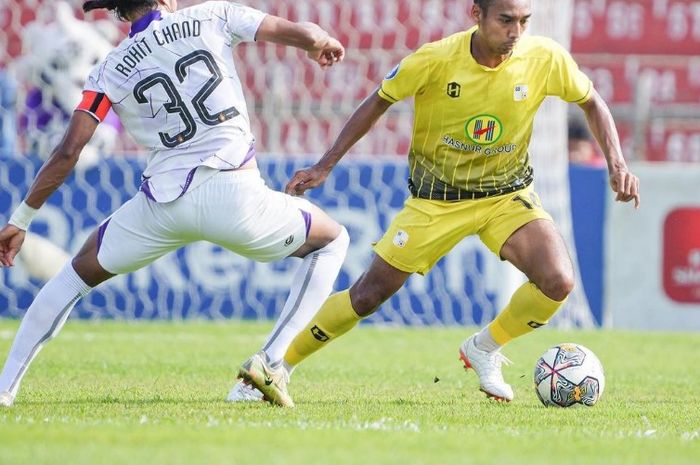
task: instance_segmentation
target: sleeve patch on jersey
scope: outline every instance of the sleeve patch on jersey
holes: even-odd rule
[[[83,91],[83,98],[76,110],[86,111],[96,117],[100,122],[103,121],[111,107],[111,103],[105,94],[92,91]]]
[[[385,75],[384,79],[386,80],[390,80],[394,78],[398,73],[400,65],[400,63],[394,67],[390,72]]]

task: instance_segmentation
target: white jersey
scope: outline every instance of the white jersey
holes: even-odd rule
[[[219,170],[237,168],[253,156],[253,138],[240,81],[235,69],[232,47],[243,41],[253,41],[265,13],[239,4],[221,1],[212,1],[171,13],[155,10],[133,23],[129,38],[124,40],[94,69],[86,82],[83,101],[78,109],[90,112],[100,121],[111,104],[126,129],[137,142],[150,150],[142,188],[151,199],[161,202],[168,202],[182,196],[187,190],[204,181]]]

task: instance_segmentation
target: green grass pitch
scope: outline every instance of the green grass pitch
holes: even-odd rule
[[[294,375],[290,389],[298,408],[289,411],[264,404],[228,404],[223,400],[232,385],[238,364],[260,346],[271,325],[256,323],[130,323],[114,322],[88,323],[71,321],[56,340],[46,346],[30,369],[14,407],[0,410],[0,464],[188,464],[450,464],[700,464],[700,335],[688,333],[574,332],[541,330],[509,345],[503,352],[516,363],[503,371],[516,390],[516,401],[503,405],[488,400],[478,391],[476,375],[464,372],[457,359],[458,345],[474,328],[395,328],[361,327],[309,359]],[[557,342],[579,342],[595,351],[605,367],[607,384],[603,399],[593,408],[555,409],[541,407],[532,387],[532,369],[540,353]],[[14,321],[0,321],[0,357],[5,358],[18,324]]]

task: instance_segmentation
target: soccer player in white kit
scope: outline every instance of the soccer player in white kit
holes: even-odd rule
[[[278,322],[259,355],[278,365],[293,337],[306,325],[330,292],[345,256],[349,241],[347,231],[310,202],[267,188],[258,171],[244,96],[234,65],[232,47],[241,42],[257,40],[298,47],[324,68],[342,60],[345,49],[316,24],[291,22],[236,3],[213,1],[177,11],[177,0],[96,0],[83,3],[84,11],[104,8],[114,11],[120,19],[132,22],[130,34],[92,71],[85,85],[83,99],[72,116],[64,137],[37,175],[25,199],[0,232],[0,265],[12,266],[34,214],[71,172],[80,153],[109,109],[113,108],[132,137],[150,151],[140,191],[100,225],[73,260],[43,287],[25,314],[0,376],[0,405],[11,406],[28,366],[45,343],[60,331],[75,303],[97,285],[115,275],[132,272],[189,243],[203,239],[257,261],[271,261],[290,256],[303,258]],[[239,381],[227,400],[260,399],[261,393]]]

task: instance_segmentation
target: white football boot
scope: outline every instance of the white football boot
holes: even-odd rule
[[[14,397],[11,393],[6,391],[2,391],[1,393],[0,391],[0,407],[10,407],[12,406],[14,401]]]
[[[287,385],[289,382],[289,374],[282,364],[278,367],[274,368],[267,362],[264,352],[259,352],[251,357],[240,367],[238,377],[241,379],[250,383],[263,393],[263,399],[274,405],[285,407],[294,407],[294,402],[287,390]]]
[[[248,382],[240,379],[233,387],[229,393],[226,399],[227,402],[258,402],[263,400],[263,394]]]
[[[501,370],[503,364],[510,365],[512,362],[503,355],[498,350],[490,352],[482,351],[475,346],[476,333],[463,342],[460,348],[460,358],[464,364],[465,369],[473,369],[479,378],[480,384],[480,390],[490,398],[500,401],[510,402],[514,397],[514,393],[512,387],[504,381]]]

